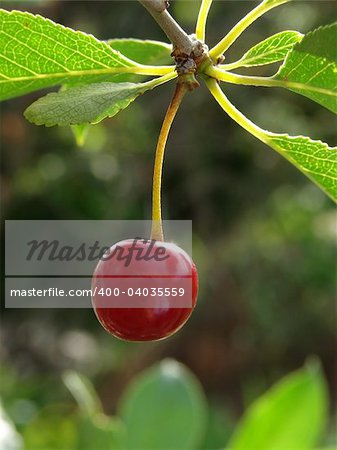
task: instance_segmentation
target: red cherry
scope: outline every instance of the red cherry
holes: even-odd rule
[[[92,280],[92,303],[97,317],[105,330],[118,338],[131,341],[149,341],[162,339],[172,335],[184,325],[190,316],[195,306],[198,292],[198,277],[196,268],[192,260],[187,253],[175,244],[151,240],[131,239],[115,243],[99,262],[94,272]]]

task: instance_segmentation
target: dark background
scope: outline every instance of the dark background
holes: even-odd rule
[[[236,422],[248,404],[283,375],[303,365],[308,356],[317,355],[321,361],[329,384],[332,416],[335,411],[337,370],[336,363],[335,242],[335,212],[333,203],[301,173],[280,156],[249,135],[226,116],[203,87],[188,95],[178,114],[168,145],[164,171],[163,210],[165,219],[193,219],[193,257],[198,267],[200,279],[200,293],[197,307],[189,322],[176,336],[159,343],[133,344],[118,341],[104,332],[91,310],[2,310],[2,382],[3,400],[9,415],[19,427],[29,422],[37,409],[70,398],[59,378],[63,370],[73,368],[89,376],[94,381],[107,413],[113,413],[123,388],[136,373],[164,357],[173,357],[187,365],[201,381],[211,408],[210,446],[224,445]],[[170,83],[143,96],[114,118],[92,128],[85,146],[77,149],[70,129],[37,127],[26,122],[22,114],[25,108],[42,93],[35,93],[3,103],[1,124],[2,170],[2,219],[149,219],[151,210],[151,188],[154,151],[161,123],[174,86]],[[336,122],[331,112],[298,95],[277,89],[224,86],[229,98],[250,118],[263,128],[276,132],[306,135],[333,145],[336,141]],[[4,7],[28,10],[100,38],[131,37],[167,40],[150,16],[135,2],[41,1],[34,2],[7,2]],[[228,52],[227,61],[234,61],[255,43],[279,31],[295,29],[304,33],[318,26],[331,22],[337,3],[308,1],[281,6],[255,22]],[[212,47],[252,6],[252,2],[217,1],[211,8],[206,42]],[[172,2],[171,11],[188,32],[193,32],[199,2]],[[241,72],[267,75],[274,73],[276,66]],[[20,415],[19,401],[26,402],[27,415]]]

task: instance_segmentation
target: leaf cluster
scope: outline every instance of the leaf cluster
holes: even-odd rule
[[[170,449],[193,450],[204,447],[205,433],[208,427],[210,409],[199,381],[185,366],[174,360],[166,359],[137,375],[126,388],[118,404],[116,415],[110,416],[105,414],[100,400],[90,380],[80,373],[73,371],[64,372],[63,381],[75,400],[78,407],[70,409],[66,404],[44,408],[36,414],[33,420],[24,427],[21,436],[0,406],[0,420],[6,433],[0,436],[1,448],[6,449],[22,450],[23,446],[28,450],[48,449],[55,450],[63,448],[87,450],[95,449],[114,450],[145,450]],[[328,409],[327,390],[326,383],[318,361],[309,361],[303,368],[284,377],[250,405],[238,423],[225,447],[234,450],[245,450],[249,448],[263,450],[282,450],[289,448],[300,450],[313,450],[319,444],[326,429]]]
[[[43,17],[25,12],[0,10],[0,101],[45,88],[61,86],[58,92],[50,93],[39,99],[26,109],[25,117],[34,124],[47,126],[62,125],[76,125],[75,133],[81,130],[79,141],[89,124],[95,124],[106,118],[111,117],[128,106],[140,95],[177,77],[174,65],[170,64],[171,45],[163,42],[134,39],[112,39],[108,41],[101,41],[90,35],[63,26]],[[213,96],[227,114],[247,131],[282,155],[306,175],[332,198],[337,201],[337,148],[304,136],[290,136],[264,130],[244,116],[228,99],[216,82],[283,88],[307,97],[333,112],[337,113],[337,23],[321,27],[305,35],[291,30],[274,34],[251,48],[238,60],[219,65],[219,56],[229,48],[246,28],[264,13],[290,0],[264,0],[235,26],[225,36],[208,54],[205,63],[196,68],[196,72],[205,82]],[[272,77],[245,76],[231,71],[243,67],[254,67],[281,62],[278,72]],[[196,30],[197,38],[203,42],[208,12],[212,1],[202,0]],[[154,78],[144,81],[149,76]]]

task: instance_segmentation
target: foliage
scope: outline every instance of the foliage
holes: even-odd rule
[[[275,78],[286,82],[291,90],[306,96],[319,103],[333,112],[337,114],[337,82],[336,78],[337,64],[337,50],[336,45],[337,23],[319,28],[309,33],[298,43],[294,46],[284,62]],[[292,83],[299,83],[298,87],[294,84],[292,87]]]
[[[70,88],[57,93],[51,93],[41,98],[26,109],[25,114],[26,118],[37,125],[43,124],[47,126],[62,125],[83,125],[83,122],[95,124],[98,123],[107,117],[112,117],[125,108],[140,95],[164,82],[161,78],[145,83],[114,83],[104,82]]]
[[[146,40],[127,38],[129,39],[111,39],[107,42],[112,48],[128,58],[140,64],[169,64],[171,61],[171,56],[172,46],[163,42],[150,40]]]
[[[23,12],[0,10],[0,54],[3,60],[0,78],[0,99],[6,99],[50,86],[82,84],[77,88],[62,90],[58,93],[50,94],[39,100],[26,110],[25,116],[34,123],[48,126],[69,124],[82,126],[86,123],[94,124],[106,117],[111,117],[131,103],[140,93],[175,77],[174,66],[159,65],[168,58],[169,46],[164,43],[131,39],[100,41],[91,36],[62,26],[42,17]],[[217,58],[230,47],[248,26],[265,13],[275,7],[287,2],[287,0],[264,0],[246,16],[209,52],[210,58],[196,70],[206,82],[216,99],[227,113],[245,129],[285,157],[307,175],[333,199],[337,200],[337,147],[330,148],[327,144],[302,136],[291,137],[263,130],[239,113],[220,90],[211,89],[211,78],[238,84],[285,88],[310,98],[336,113],[337,86],[336,81],[337,59],[335,40],[337,24],[321,27],[303,36],[295,31],[285,31],[270,37],[251,48],[238,61],[221,66],[217,65]],[[275,77],[246,77],[227,71],[242,66],[251,67],[278,62],[284,61]],[[212,2],[205,0],[201,3],[196,30],[199,38],[204,38],[207,16]],[[168,75],[157,80],[136,84],[114,84],[129,79],[130,75]],[[77,96],[82,100],[77,104]],[[80,135],[78,142],[84,139]]]
[[[274,450],[287,448],[302,449],[309,449],[314,447],[325,428],[327,412],[326,388],[322,377],[316,367],[316,363],[310,363],[306,369],[289,375],[278,383],[264,395],[251,405],[238,427],[228,447],[238,450],[250,448]]]
[[[192,373],[187,368],[173,360],[163,360],[161,363],[139,374],[126,389],[119,402],[118,415],[113,417],[105,415],[89,379],[75,372],[67,371],[62,379],[79,404],[74,412],[67,405],[49,406],[42,409],[34,419],[26,425],[22,432],[26,450],[50,449],[127,450],[169,449],[176,448],[183,450],[203,448],[204,437],[208,424],[208,410],[202,389]],[[291,448],[302,450],[313,450],[320,442],[326,426],[327,412],[327,401],[325,381],[319,365],[317,361],[309,361],[304,368],[285,377],[252,403],[239,423],[226,447],[237,450],[257,449],[264,450]],[[2,434],[2,450],[19,450],[23,447],[18,435],[10,444],[6,439],[7,434]],[[11,433],[17,435],[8,418],[3,417],[7,428],[11,427]]]
[[[40,89],[64,83],[85,83],[97,81],[103,77],[111,79],[121,70],[126,67],[131,67],[135,64],[116,51],[107,43],[99,41],[92,36],[66,28],[47,19],[24,12],[0,10],[0,52],[4,62],[1,66],[0,89],[0,99],[10,98]]]
[[[137,448],[142,448],[150,450],[179,448],[180,449],[193,449],[197,447],[203,436],[206,418],[206,406],[204,397],[199,383],[187,369],[173,360],[164,360],[160,365],[149,370],[137,378],[133,384],[129,386],[120,402],[119,413],[127,431],[122,447],[131,450]]]
[[[270,64],[284,60],[288,53],[294,46],[297,42],[301,41],[303,36],[301,33],[294,31],[285,31],[276,34],[266,39],[254,46],[243,55],[238,61],[231,64],[226,64],[222,66],[228,70],[229,69],[244,67],[252,67]]]

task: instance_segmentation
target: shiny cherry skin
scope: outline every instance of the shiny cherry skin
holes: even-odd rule
[[[175,244],[160,241],[138,240],[129,239],[115,243],[98,263],[94,272],[92,280],[92,302],[95,313],[99,321],[106,331],[120,339],[130,341],[153,341],[163,339],[170,336],[180,329],[189,318],[196,304],[198,289],[198,277],[196,267],[188,254]],[[113,293],[118,293],[119,307],[115,306]],[[105,259],[106,254],[111,257]],[[183,291],[185,296],[180,295]]]

